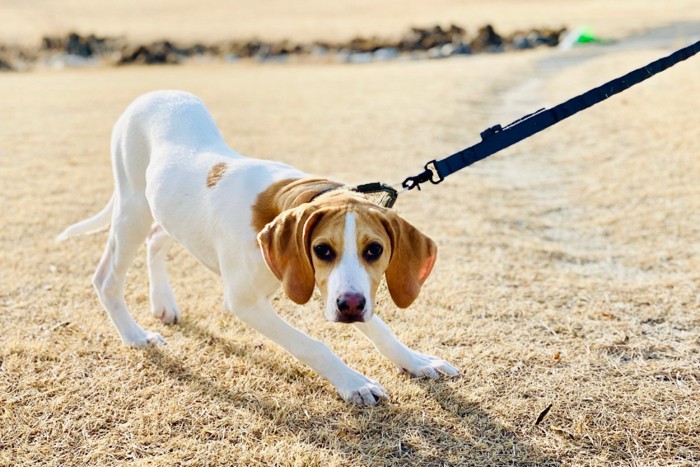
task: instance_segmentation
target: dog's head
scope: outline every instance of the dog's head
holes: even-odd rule
[[[435,243],[392,211],[349,195],[338,195],[322,202],[307,203],[281,213],[259,233],[258,240],[268,267],[282,283],[286,295],[298,304],[307,303],[317,285],[325,302],[325,316],[332,322],[363,322],[370,319],[374,310],[374,298],[381,279],[385,274],[389,292],[396,305],[402,308],[408,307],[417,297],[436,260],[437,250]]]

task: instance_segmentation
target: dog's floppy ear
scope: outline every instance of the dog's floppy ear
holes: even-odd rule
[[[437,255],[437,247],[434,242],[409,223],[391,211],[386,211],[383,223],[391,241],[392,249],[390,262],[385,273],[388,289],[393,300],[398,307],[403,308],[410,306],[419,294],[422,285],[429,275],[435,263]]]
[[[258,242],[261,248],[265,262],[274,275],[281,281],[285,294],[293,301],[298,304],[303,304],[309,301],[313,292],[315,284],[315,278],[310,253],[310,233],[322,214],[317,208],[306,205],[282,212],[272,221],[266,225],[258,235]]]

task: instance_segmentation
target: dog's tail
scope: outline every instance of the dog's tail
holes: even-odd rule
[[[93,234],[107,229],[110,224],[112,211],[113,209],[114,197],[112,197],[108,203],[99,213],[89,218],[72,225],[67,228],[60,234],[56,237],[56,241],[60,242],[74,236]]]

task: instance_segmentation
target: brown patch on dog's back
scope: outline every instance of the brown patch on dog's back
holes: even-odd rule
[[[208,174],[207,179],[206,186],[209,188],[213,188],[221,179],[225,173],[228,167],[226,163],[222,162],[214,165],[210,170]]]
[[[320,194],[344,186],[341,184],[324,179],[310,178],[301,179],[283,179],[275,182],[259,194],[253,206],[252,226],[256,232],[260,232],[264,227],[283,211],[290,209],[310,201]]]
[[[252,208],[253,212],[252,223],[255,232],[259,232],[264,228],[266,224],[272,221],[281,211],[276,198],[279,194],[280,190],[297,179],[284,179],[273,183],[266,189],[259,194]]]

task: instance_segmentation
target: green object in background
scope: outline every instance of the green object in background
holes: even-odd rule
[[[593,29],[587,26],[584,26],[577,29],[578,35],[576,38],[575,42],[579,44],[603,42],[594,34]]]

